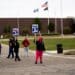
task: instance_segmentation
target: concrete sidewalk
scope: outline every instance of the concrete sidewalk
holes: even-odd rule
[[[6,57],[8,53],[8,46],[4,46],[2,50],[2,54],[0,58],[0,75],[75,75],[75,56],[69,56],[61,54],[58,55],[57,53],[51,53],[47,52],[44,54],[43,63],[44,64],[37,63],[39,64],[34,64],[35,59],[34,56],[35,53],[30,51],[29,53],[29,57],[26,57],[23,49],[20,49],[20,55],[21,61],[19,62],[15,62],[14,59],[7,59]]]

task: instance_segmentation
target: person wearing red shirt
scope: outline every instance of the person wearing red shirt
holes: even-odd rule
[[[26,55],[27,57],[28,55],[29,47],[30,43],[27,37],[28,36],[26,36],[22,43],[23,44]]]

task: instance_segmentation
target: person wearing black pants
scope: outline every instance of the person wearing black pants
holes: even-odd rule
[[[15,41],[14,53],[15,51],[15,61],[18,61],[16,60],[20,61],[19,52],[19,43],[17,39]]]

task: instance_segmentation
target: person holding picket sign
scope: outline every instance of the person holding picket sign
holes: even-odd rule
[[[37,64],[39,58],[40,60],[40,64],[44,63],[43,62],[42,57],[43,59],[43,53],[45,50],[44,42],[42,37],[40,33],[38,37],[36,40],[36,35],[35,33],[34,40],[36,46],[35,59],[35,64]]]

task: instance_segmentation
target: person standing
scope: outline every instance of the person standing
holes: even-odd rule
[[[18,40],[16,38],[15,43],[14,51],[15,53],[15,61],[18,61],[16,60],[20,61],[19,52],[19,48],[20,46]]]
[[[42,37],[40,33],[37,39],[36,38],[36,34],[34,40],[35,40],[36,48],[35,59],[35,63],[36,65],[39,59],[40,59],[40,64],[44,63],[43,62],[43,58],[42,60],[43,56],[43,53],[45,50],[44,42]]]
[[[30,43],[27,37],[28,36],[26,36],[22,43],[23,44],[26,55],[27,57],[28,55],[29,47]]]
[[[9,44],[9,53],[7,57],[8,58],[10,58],[11,54],[13,59],[14,57],[14,51],[15,39],[13,36],[11,39],[10,37]]]

